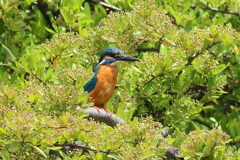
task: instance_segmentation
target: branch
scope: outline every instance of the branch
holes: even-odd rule
[[[80,149],[84,152],[93,151],[95,153],[100,153],[111,154],[113,153],[109,150],[97,150],[88,146],[87,145],[82,143],[78,141],[74,141],[71,143],[66,143],[62,144],[58,143],[55,143],[54,146],[62,147],[61,150],[65,153],[67,153],[69,151],[73,151],[75,149]],[[175,147],[169,147],[165,153],[165,155],[168,159],[169,158],[177,160],[178,160],[182,159],[176,156],[181,152],[181,150]],[[49,155],[50,157],[54,156],[61,157],[62,160],[63,158],[58,151],[50,150]]]
[[[114,127],[118,124],[122,124],[126,122],[125,121],[119,117],[114,114],[110,114],[103,109],[100,109],[98,110],[92,107],[89,107],[83,110],[85,111],[82,111],[86,114],[88,114],[90,115],[86,118],[91,118],[95,120],[95,121],[99,121],[104,123],[108,125],[109,126]]]
[[[159,75],[153,76],[152,77],[152,78],[143,85],[145,86],[149,83],[153,81],[155,79],[159,77],[161,77],[165,74],[162,73],[157,74]]]
[[[204,10],[208,10],[212,11],[219,12],[227,14],[232,14],[233,15],[240,16],[240,12],[230,11],[226,9],[227,10],[223,10],[215,8],[210,7],[206,6],[208,7],[193,5],[191,5],[191,8],[194,9],[198,7]],[[183,5],[179,3],[178,6],[182,6]]]
[[[198,51],[193,57],[189,57],[188,59],[188,63],[184,66],[188,66],[191,65],[193,61],[198,55],[202,54],[202,53]]]
[[[182,151],[181,150],[175,147],[170,147],[170,149],[169,147],[165,153],[165,156],[170,159],[172,159],[179,160],[183,158],[177,157],[177,155],[180,155],[178,154]]]
[[[159,48],[155,48],[151,47],[153,48],[137,48],[136,51],[139,52],[153,51],[159,52]]]
[[[97,150],[88,146],[87,145],[82,143],[78,141],[74,141],[71,143],[66,143],[62,144],[58,143],[55,143],[54,146],[62,147],[61,150],[65,153],[69,151],[73,151],[75,149],[80,149],[84,152],[93,151],[95,153],[100,153],[111,154],[113,153],[109,150]],[[175,147],[169,147],[165,153],[165,156],[168,158],[170,158],[178,160],[181,158],[177,157],[181,151],[181,150]],[[52,156],[62,157],[58,151],[51,150],[50,149],[49,156],[53,157]]]
[[[193,5],[191,5],[191,8],[194,9],[198,7],[204,10],[208,10],[212,11],[219,12],[227,14],[232,14],[238,16],[240,16],[240,12],[231,11],[227,10],[223,10],[215,8],[209,7],[205,7]],[[178,6],[181,6],[181,4],[178,4]]]
[[[205,49],[208,50],[214,46],[220,43],[223,43],[220,41],[216,41],[218,42],[214,42]]]
[[[64,147],[68,146],[68,150],[77,149],[81,149],[85,152],[89,151],[93,151],[95,153],[101,152],[102,153],[110,154],[111,152],[107,150],[97,150],[86,145],[87,144],[82,144],[78,141],[74,141],[71,143],[65,143],[63,144],[55,143],[54,146],[59,146]]]
[[[114,6],[108,4],[101,1],[98,3],[103,6],[112,10],[121,11],[121,9]]]
[[[115,11],[121,11],[121,9],[112,5],[110,5],[106,3],[99,0],[84,0],[87,2],[92,3],[99,4],[106,8],[108,8]]]

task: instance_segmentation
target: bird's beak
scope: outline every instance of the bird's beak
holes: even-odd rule
[[[139,61],[139,59],[134,57],[123,55],[124,56],[120,56],[115,59],[118,61]]]

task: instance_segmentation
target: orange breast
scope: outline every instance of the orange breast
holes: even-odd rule
[[[89,102],[93,102],[95,106],[100,107],[100,108],[105,106],[105,105],[109,100],[111,98],[114,91],[117,80],[117,67],[115,66],[102,65],[98,71],[97,78],[97,83],[95,87],[89,94]]]

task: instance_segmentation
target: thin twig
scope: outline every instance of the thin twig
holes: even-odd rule
[[[55,143],[54,146],[60,146],[61,147],[68,146],[72,148],[76,148],[84,150],[89,150],[94,152],[95,153],[101,152],[102,153],[110,154],[111,152],[108,150],[97,150],[88,146],[85,144],[77,144],[67,143],[63,144]]]
[[[121,9],[117,7],[106,3],[99,0],[86,0],[86,2],[88,2],[102,5],[103,7],[108,8],[115,11],[121,11]]]
[[[208,7],[193,5],[191,5],[192,10],[193,9],[198,8],[200,8],[204,10],[208,10],[212,11],[219,12],[227,14],[232,14],[233,15],[240,16],[240,12],[232,11],[226,9],[226,10],[217,9],[217,8],[210,7],[206,6]],[[178,4],[178,6],[182,6],[182,4]]]
[[[137,48],[136,50],[137,52],[141,52],[152,51],[159,52],[159,48]]]
[[[42,83],[44,84],[45,82],[35,74],[33,76]]]
[[[73,129],[70,127],[62,126],[58,126],[54,127],[48,126],[50,127],[41,127],[39,128],[53,129]],[[79,129],[80,131],[87,132],[91,132],[91,130],[87,130]]]
[[[213,47],[213,46],[217,44],[222,43],[221,41],[216,41],[218,42],[214,42],[205,49],[208,50]]]
[[[208,10],[212,11],[219,12],[227,14],[232,14],[233,15],[240,16],[240,12],[231,11],[227,10],[223,10],[215,8],[209,7],[205,7],[201,6],[191,5],[191,8],[194,9],[198,7],[204,10]],[[178,5],[181,6],[181,5],[182,4]]]
[[[63,126],[59,126],[57,127],[41,127],[41,128],[54,129],[71,129],[71,128]]]
[[[103,6],[112,10],[121,11],[121,9],[116,7],[112,5],[110,5],[101,1],[98,3]]]
[[[151,82],[158,77],[163,76],[163,73],[159,73],[158,75],[154,76],[148,81],[143,85],[145,86],[149,83]]]

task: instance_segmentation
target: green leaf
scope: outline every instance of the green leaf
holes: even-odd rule
[[[61,156],[65,159],[68,159],[68,155],[62,151],[60,150],[59,152]]]
[[[9,133],[1,127],[0,128],[0,135],[3,136],[9,136]]]
[[[107,157],[112,158],[116,160],[123,160],[123,159],[116,155],[112,154],[111,155],[107,155]]]
[[[50,79],[54,72],[54,69],[50,68],[47,70],[47,74],[46,72],[44,76],[44,81],[48,81]]]
[[[8,53],[9,57],[12,61],[16,61],[16,58],[10,50],[10,49],[3,44],[2,45],[2,46],[7,53]]]
[[[141,156],[140,160],[149,159],[151,157],[155,156],[157,155],[153,152],[149,152],[147,153],[142,156]]]
[[[166,56],[165,60],[163,61],[164,67],[169,67],[172,63],[172,59],[170,54],[170,50],[166,47],[168,46],[162,45],[161,45],[160,49],[160,53]]]
[[[50,33],[54,34],[57,33],[53,30],[47,27],[44,28]]]
[[[212,73],[213,75],[217,75],[227,68],[229,66],[229,62],[227,65],[223,64],[220,65],[216,67]]]
[[[10,152],[18,151],[21,147],[20,143],[22,142],[14,141],[16,142],[11,143],[11,145],[9,149]]]
[[[52,150],[57,151],[61,150],[62,147],[51,147],[49,148],[48,149],[48,150]]]
[[[166,7],[171,14],[172,14],[175,19],[177,23],[178,24],[182,24],[179,22],[181,22],[181,18],[180,17],[176,12],[176,11],[172,6],[168,5],[166,5]]]
[[[33,148],[37,150],[40,154],[46,158],[47,158],[47,156],[41,149],[36,146],[31,145]]]
[[[84,12],[90,19],[91,17],[91,10],[89,4],[90,3],[85,3],[84,6]]]
[[[185,8],[181,11],[181,13],[185,13],[188,9],[189,11],[190,6],[191,8],[192,2],[185,2],[184,5],[181,5]]]

